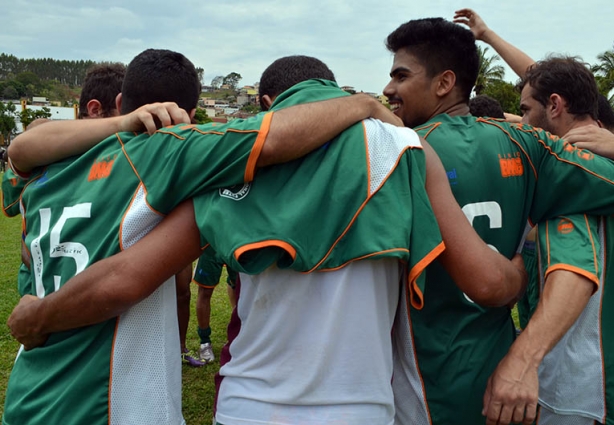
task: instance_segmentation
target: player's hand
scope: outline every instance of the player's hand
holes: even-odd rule
[[[572,129],[568,133],[563,136],[563,139],[579,148],[588,150],[599,155],[614,159],[614,134],[606,129],[591,125],[587,125]]]
[[[453,20],[454,23],[463,24],[469,27],[470,30],[473,34],[476,40],[483,40],[484,35],[489,29],[488,27],[479,15],[473,10],[468,8],[464,8],[456,11]]]
[[[532,424],[536,416],[539,386],[538,379],[538,367],[525,361],[509,352],[501,361],[489,379],[484,397],[484,405],[482,413],[486,418],[486,425],[506,425],[512,423]]]
[[[20,299],[18,304],[14,309],[7,322],[9,328],[13,337],[19,342],[25,346],[23,347],[27,350],[44,345],[49,335],[40,335],[36,330],[37,319],[36,308],[41,299],[31,295],[26,295]]]
[[[145,105],[126,115],[122,119],[120,123],[120,131],[135,132],[140,132],[145,131],[150,135],[154,133],[157,129],[176,124],[190,124],[190,118],[187,112],[181,108],[176,103],[170,102],[164,103],[157,103]]]

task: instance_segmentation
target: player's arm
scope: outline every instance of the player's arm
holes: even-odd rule
[[[190,123],[190,119],[186,111],[180,108],[173,102],[146,105],[124,116],[107,118],[63,121],[52,121],[28,130],[15,138],[9,148],[9,156],[13,168],[22,173],[26,173],[37,167],[49,164],[65,158],[83,153],[101,141],[115,133],[124,131],[135,132],[146,131],[151,135],[157,128],[179,123]]]
[[[454,22],[468,26],[471,31],[477,40],[483,41],[491,46],[519,77],[524,78],[526,70],[536,62],[525,53],[502,38],[486,25],[486,24],[476,12],[469,8],[465,8],[455,12]]]
[[[451,191],[442,163],[428,143],[422,140],[427,160],[427,172],[426,187],[432,207],[437,219],[446,248],[439,259],[459,288],[476,303],[486,306],[501,306],[510,304],[522,295],[527,283],[526,271],[489,247],[477,234],[458,205]]]
[[[129,249],[94,264],[70,280],[57,291],[41,299],[31,296],[23,297],[8,319],[8,325],[14,337],[28,349],[41,345],[46,341],[48,334],[101,322],[119,315],[135,304],[147,297],[167,279],[178,273],[201,254],[200,235],[194,219],[194,213],[191,201],[187,201],[179,206],[148,235]]]
[[[400,119],[373,97],[366,95],[352,95],[324,101],[308,103],[287,108],[274,112],[270,128],[257,163],[260,167],[277,163],[285,162],[302,156],[326,143],[350,126],[366,118],[375,118],[399,126],[403,125]]]
[[[595,286],[588,278],[567,270],[556,270],[548,275],[544,289],[537,307],[526,328],[521,332],[508,353],[501,361],[489,379],[484,398],[484,408],[482,413],[487,417],[487,425],[516,423],[531,424],[535,418],[539,392],[538,368],[545,355],[552,349],[576,321],[587,304]]]

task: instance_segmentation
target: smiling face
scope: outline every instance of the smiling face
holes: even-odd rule
[[[395,53],[390,75],[391,79],[385,88],[383,92],[388,98],[389,103],[394,113],[401,118],[407,127],[414,127],[424,123],[432,117],[437,109],[438,98],[436,94],[436,78],[429,77],[426,69],[415,56],[405,49],[401,49]]]

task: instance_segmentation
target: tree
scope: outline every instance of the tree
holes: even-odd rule
[[[224,77],[222,76],[217,76],[212,79],[211,84],[212,88],[217,90],[218,89],[220,88],[223,83],[224,79]]]
[[[481,46],[478,46],[479,62],[479,70],[474,89],[475,95],[486,94],[482,92],[486,87],[486,86],[495,82],[502,81],[505,74],[505,70],[503,66],[493,64],[501,59],[497,54],[488,57],[486,56],[489,49],[489,47],[482,48]]]
[[[11,137],[15,133],[16,129],[16,125],[15,118],[17,115],[15,104],[11,103],[6,103],[0,102],[0,135],[2,138],[2,144],[6,146],[10,144]]]
[[[614,46],[612,49],[604,52],[596,57],[600,63],[593,65],[591,69],[595,76],[600,93],[608,97],[610,92],[614,89]],[[611,103],[614,99],[614,94],[609,99]]]
[[[487,95],[499,101],[504,111],[510,113],[521,115],[520,110],[520,94],[514,84],[501,80],[490,82],[486,87],[485,87],[481,94]]]
[[[206,110],[201,108],[196,108],[196,109],[194,117],[194,122],[195,120],[197,124],[204,124],[208,123],[213,121],[212,120],[207,114]]]
[[[239,74],[235,72],[232,72],[226,76],[223,80],[223,84],[228,85],[232,90],[236,90],[237,87],[239,82],[242,78],[243,77]]]
[[[27,128],[30,123],[39,118],[48,118],[52,116],[51,111],[48,107],[44,107],[40,110],[35,110],[27,108],[22,110],[19,114],[20,119],[24,130]]]
[[[196,67],[196,71],[198,76],[198,78],[202,85],[203,83],[204,85],[204,75],[205,71],[204,69],[200,67]]]

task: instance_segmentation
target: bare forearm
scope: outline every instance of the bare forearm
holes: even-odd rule
[[[321,146],[335,137],[345,129],[362,120],[371,117],[378,117],[382,112],[383,105],[369,95],[355,95],[329,100],[299,105],[277,111],[272,118],[270,129],[257,165],[262,166],[285,162],[302,156]]]
[[[541,363],[542,359],[553,348],[576,321],[587,304],[594,289],[593,282],[575,273],[563,270],[557,270],[548,275],[547,281],[536,310],[526,328],[520,335],[510,350],[510,354],[523,357],[525,361],[537,366]]]
[[[118,131],[121,120],[121,116],[111,118],[72,121],[60,121],[50,122],[27,131],[16,137],[9,148],[9,156],[15,168],[25,173],[36,167],[48,164],[75,155],[83,153],[100,141]]]
[[[488,29],[482,36],[482,40],[491,46],[512,69],[519,77],[523,78],[528,68],[536,62],[525,53],[516,47],[500,37],[500,36],[490,29]]]

